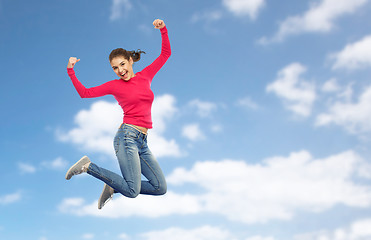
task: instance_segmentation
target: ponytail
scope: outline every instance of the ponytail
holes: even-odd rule
[[[140,60],[141,56],[142,53],[146,53],[145,52],[140,50],[141,49],[130,51],[128,51],[122,48],[117,48],[112,51],[109,56],[109,61],[111,62],[113,58],[120,56],[124,57],[125,59],[130,60],[130,56],[133,60],[133,62],[136,62]]]
[[[136,62],[140,60],[141,56],[142,53],[146,53],[145,52],[140,50],[139,48],[137,51],[130,51],[130,55],[132,58],[134,62]]]

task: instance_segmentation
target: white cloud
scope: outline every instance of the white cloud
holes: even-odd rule
[[[329,57],[335,60],[332,69],[343,69],[354,70],[369,67],[371,67],[371,35],[367,35],[362,39],[357,42],[347,45],[344,49],[337,53],[333,54]]]
[[[233,240],[237,239],[227,230],[222,229],[206,225],[198,228],[192,229],[184,229],[175,227],[162,230],[158,231],[154,231],[141,234],[141,237],[146,240],[159,240],[157,239],[166,240],[172,240],[176,238],[178,240]]]
[[[33,165],[26,163],[18,163],[18,168],[20,169],[21,173],[35,173],[36,171],[36,167],[33,166]]]
[[[46,161],[41,163],[41,164],[43,167],[55,170],[63,170],[67,167],[68,163],[68,161],[67,161],[61,157],[59,157],[51,161]]]
[[[151,150],[156,157],[178,157],[182,156],[182,152],[180,148],[175,139],[172,139],[168,140],[163,137],[155,132],[151,132],[149,136],[148,137],[148,144]]]
[[[362,133],[371,131],[371,92],[371,85],[364,90],[364,91],[359,97],[357,102],[351,102],[348,98],[342,101],[338,101],[331,104],[327,113],[323,113],[317,116],[315,126],[322,126],[331,124],[335,124],[343,127],[349,132],[353,134]]]
[[[22,197],[22,194],[19,192],[17,192],[15,193],[2,196],[0,196],[0,205],[4,205],[11,204],[15,202],[20,201]]]
[[[118,128],[122,122],[122,111],[118,104],[104,101],[97,101],[91,105],[90,110],[82,110],[78,112],[74,119],[76,127],[66,132],[59,130],[57,132],[57,138],[61,141],[66,142],[70,142],[82,148],[82,150],[99,153],[103,153],[115,159],[112,142]],[[169,156],[180,156],[180,149],[175,140],[174,139],[168,140],[161,135],[165,132],[167,122],[171,120],[177,110],[175,106],[175,98],[170,95],[163,95],[155,98],[152,108],[152,116],[154,124],[154,129],[149,131],[148,142],[152,152],[158,157]]]
[[[39,166],[35,166],[28,163],[20,162],[18,163],[18,167],[21,173],[24,174],[32,174],[36,172],[44,169],[57,170],[63,170],[67,167],[68,163],[68,162],[61,157],[59,157],[55,159],[50,161],[44,161],[40,163],[39,162]]]
[[[153,125],[154,129],[152,130],[162,133],[166,130],[166,122],[172,119],[174,116],[178,111],[177,107],[174,105],[176,105],[176,101],[175,97],[169,94],[165,94],[155,98],[153,103],[152,110]]]
[[[338,95],[339,99],[344,100],[342,101],[348,102],[352,101],[353,95],[354,95],[353,86],[353,84],[355,83],[351,82],[347,84],[348,85],[341,89],[340,90],[340,91]]]
[[[272,237],[268,237],[256,236],[252,236],[254,237],[250,237],[245,240],[273,240],[276,238]]]
[[[59,206],[60,212],[81,216],[95,216],[111,218],[122,218],[136,216],[151,218],[173,215],[184,215],[208,213],[217,214],[230,220],[248,224],[273,220],[290,220],[295,216],[297,211],[301,212],[305,211],[314,213],[326,211],[339,203],[348,207],[366,208],[371,206],[371,187],[352,180],[355,179],[364,179],[361,171],[368,163],[353,151],[348,151],[322,159],[314,159],[308,151],[293,152],[288,157],[272,157],[255,164],[249,164],[243,161],[230,160],[197,162],[191,169],[177,168],[167,177],[170,191],[163,196],[159,197],[141,195],[134,199],[126,198],[118,195],[100,211],[97,208],[97,202],[85,204],[84,199],[64,199]],[[186,193],[174,193],[175,189],[180,188],[185,184],[190,184],[203,189],[199,194]]]
[[[350,237],[353,238],[363,238],[368,237],[366,238],[371,238],[371,218],[367,219],[363,219],[355,222],[351,225],[350,230]]]
[[[358,220],[354,222],[349,226],[345,228],[338,228],[332,231],[328,231],[324,230],[316,232],[301,234],[294,237],[294,240],[325,240],[329,239],[334,240],[369,240],[371,237],[371,219],[369,218]]]
[[[336,78],[331,78],[330,80],[326,81],[323,85],[321,90],[324,92],[336,92],[340,90],[340,86],[339,86]]]
[[[140,24],[138,27],[138,29],[142,31],[144,34],[149,35],[152,33],[153,33],[153,31],[152,27],[151,27],[147,24]]]
[[[189,124],[185,126],[184,126],[182,130],[182,136],[192,141],[197,141],[206,139],[200,128],[198,124]]]
[[[223,15],[221,11],[215,10],[211,11],[206,11],[202,13],[196,13],[192,15],[191,20],[192,23],[196,23],[202,20],[208,22],[212,22],[217,21],[221,19]]]
[[[325,159],[315,159],[306,151],[291,153],[288,157],[275,157],[264,160],[262,164],[250,165],[242,161],[225,160],[218,162],[200,162],[194,165],[192,169],[188,170],[181,168],[176,169],[167,179],[169,184],[180,185],[186,183],[192,183],[202,186],[205,190],[205,194],[198,196],[203,203],[203,211],[221,214],[231,220],[247,223],[264,222],[275,219],[285,220],[292,219],[296,211],[322,212],[338,204],[342,204],[352,207],[371,207],[371,187],[363,185],[358,185],[351,180],[353,176],[359,177],[359,171],[364,165],[365,161],[352,151],[345,152]]]
[[[334,28],[336,20],[344,15],[353,13],[364,5],[369,1],[367,0],[322,0],[320,1],[312,2],[309,9],[304,13],[302,15],[292,16],[289,17],[280,24],[279,29],[275,35],[270,39],[264,37],[259,40],[259,43],[264,44],[283,41],[287,36],[297,34],[309,32],[316,32],[325,33],[330,31]]]
[[[199,199],[195,196],[187,194],[177,194],[169,190],[164,196],[158,196],[140,195],[136,198],[133,199],[124,197],[119,195],[115,195],[113,200],[110,201],[102,210],[98,210],[96,201],[87,205],[83,198],[66,198],[58,206],[59,211],[65,213],[80,216],[96,216],[108,218],[120,218],[138,216],[152,218],[167,216],[174,214],[184,215],[193,214],[200,212],[202,207]]]
[[[68,199],[64,199],[60,205],[58,207],[59,211],[64,212],[70,211],[68,210],[71,208],[78,207],[82,206],[85,201],[84,199],[80,198],[66,198]]]
[[[82,238],[85,239],[93,239],[94,238],[94,234],[88,233],[84,233],[86,234],[83,234]]]
[[[194,24],[199,23],[199,22],[203,23],[204,30],[208,33],[213,34],[218,34],[222,32],[222,29],[219,28],[214,24],[218,21],[222,19],[223,15],[223,11],[219,10],[214,10],[208,9],[202,12],[197,12],[192,15],[190,19],[190,22]]]
[[[221,125],[217,124],[214,124],[210,126],[210,130],[214,133],[219,133],[223,131],[223,127]]]
[[[123,233],[119,235],[119,239],[121,239],[125,240],[130,239],[129,235],[128,235],[124,233]]]
[[[160,157],[178,157],[182,155],[180,148],[175,139],[166,140],[163,136],[167,128],[166,126],[168,122],[172,120],[175,115],[178,111],[176,104],[176,100],[174,96],[168,94],[164,94],[155,98],[153,104],[152,109],[153,129],[149,131],[148,140],[148,144],[155,156]]]
[[[256,104],[253,100],[252,101],[250,97],[247,97],[240,99],[237,101],[237,105],[248,108],[248,109],[252,109],[255,110],[259,108],[258,104]]]
[[[198,115],[203,118],[208,117],[210,117],[214,111],[215,112],[217,109],[217,104],[211,102],[203,101],[202,101],[198,99],[195,99],[191,101],[190,100],[189,105],[190,107],[195,108]]]
[[[105,101],[97,101],[92,104],[89,110],[82,110],[76,114],[74,121],[77,126],[65,133],[59,130],[57,132],[57,138],[61,141],[66,142],[70,142],[79,146],[84,150],[102,153],[112,156],[114,156],[112,142],[115,134],[122,121],[122,111],[118,104]]]
[[[223,0],[223,5],[231,12],[237,16],[248,16],[253,20],[257,18],[258,13],[265,5],[265,0]]]
[[[293,112],[298,115],[305,117],[309,116],[311,112],[312,105],[316,98],[315,88],[314,84],[304,80],[299,77],[306,71],[306,67],[298,63],[292,63],[283,69],[279,71],[277,79],[266,87],[266,91],[275,93],[279,97],[284,101],[285,107]]]
[[[130,0],[113,0],[111,8],[111,11],[110,20],[114,21],[122,17],[122,15],[126,14],[130,13],[129,12],[133,7]]]

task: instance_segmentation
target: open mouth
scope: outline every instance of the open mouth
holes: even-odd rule
[[[123,78],[126,78],[127,76],[127,72],[124,72],[119,75]]]

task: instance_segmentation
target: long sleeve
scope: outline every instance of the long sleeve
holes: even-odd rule
[[[162,40],[162,45],[161,52],[160,56],[156,58],[154,62],[141,71],[141,73],[145,75],[151,79],[150,81],[152,81],[152,79],[165,63],[167,61],[171,54],[171,50],[170,43],[166,26],[161,29],[160,29]]]
[[[89,98],[100,97],[105,95],[112,94],[112,83],[110,82],[105,83],[99,86],[90,88],[86,88],[77,78],[75,74],[75,72],[73,68],[67,68],[67,72],[74,86],[81,98]]]

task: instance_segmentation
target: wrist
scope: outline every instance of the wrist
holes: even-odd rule
[[[162,32],[166,32],[167,31],[166,24],[164,27],[160,28],[161,33]]]
[[[67,73],[70,74],[74,74],[75,73],[73,67],[67,67]]]

